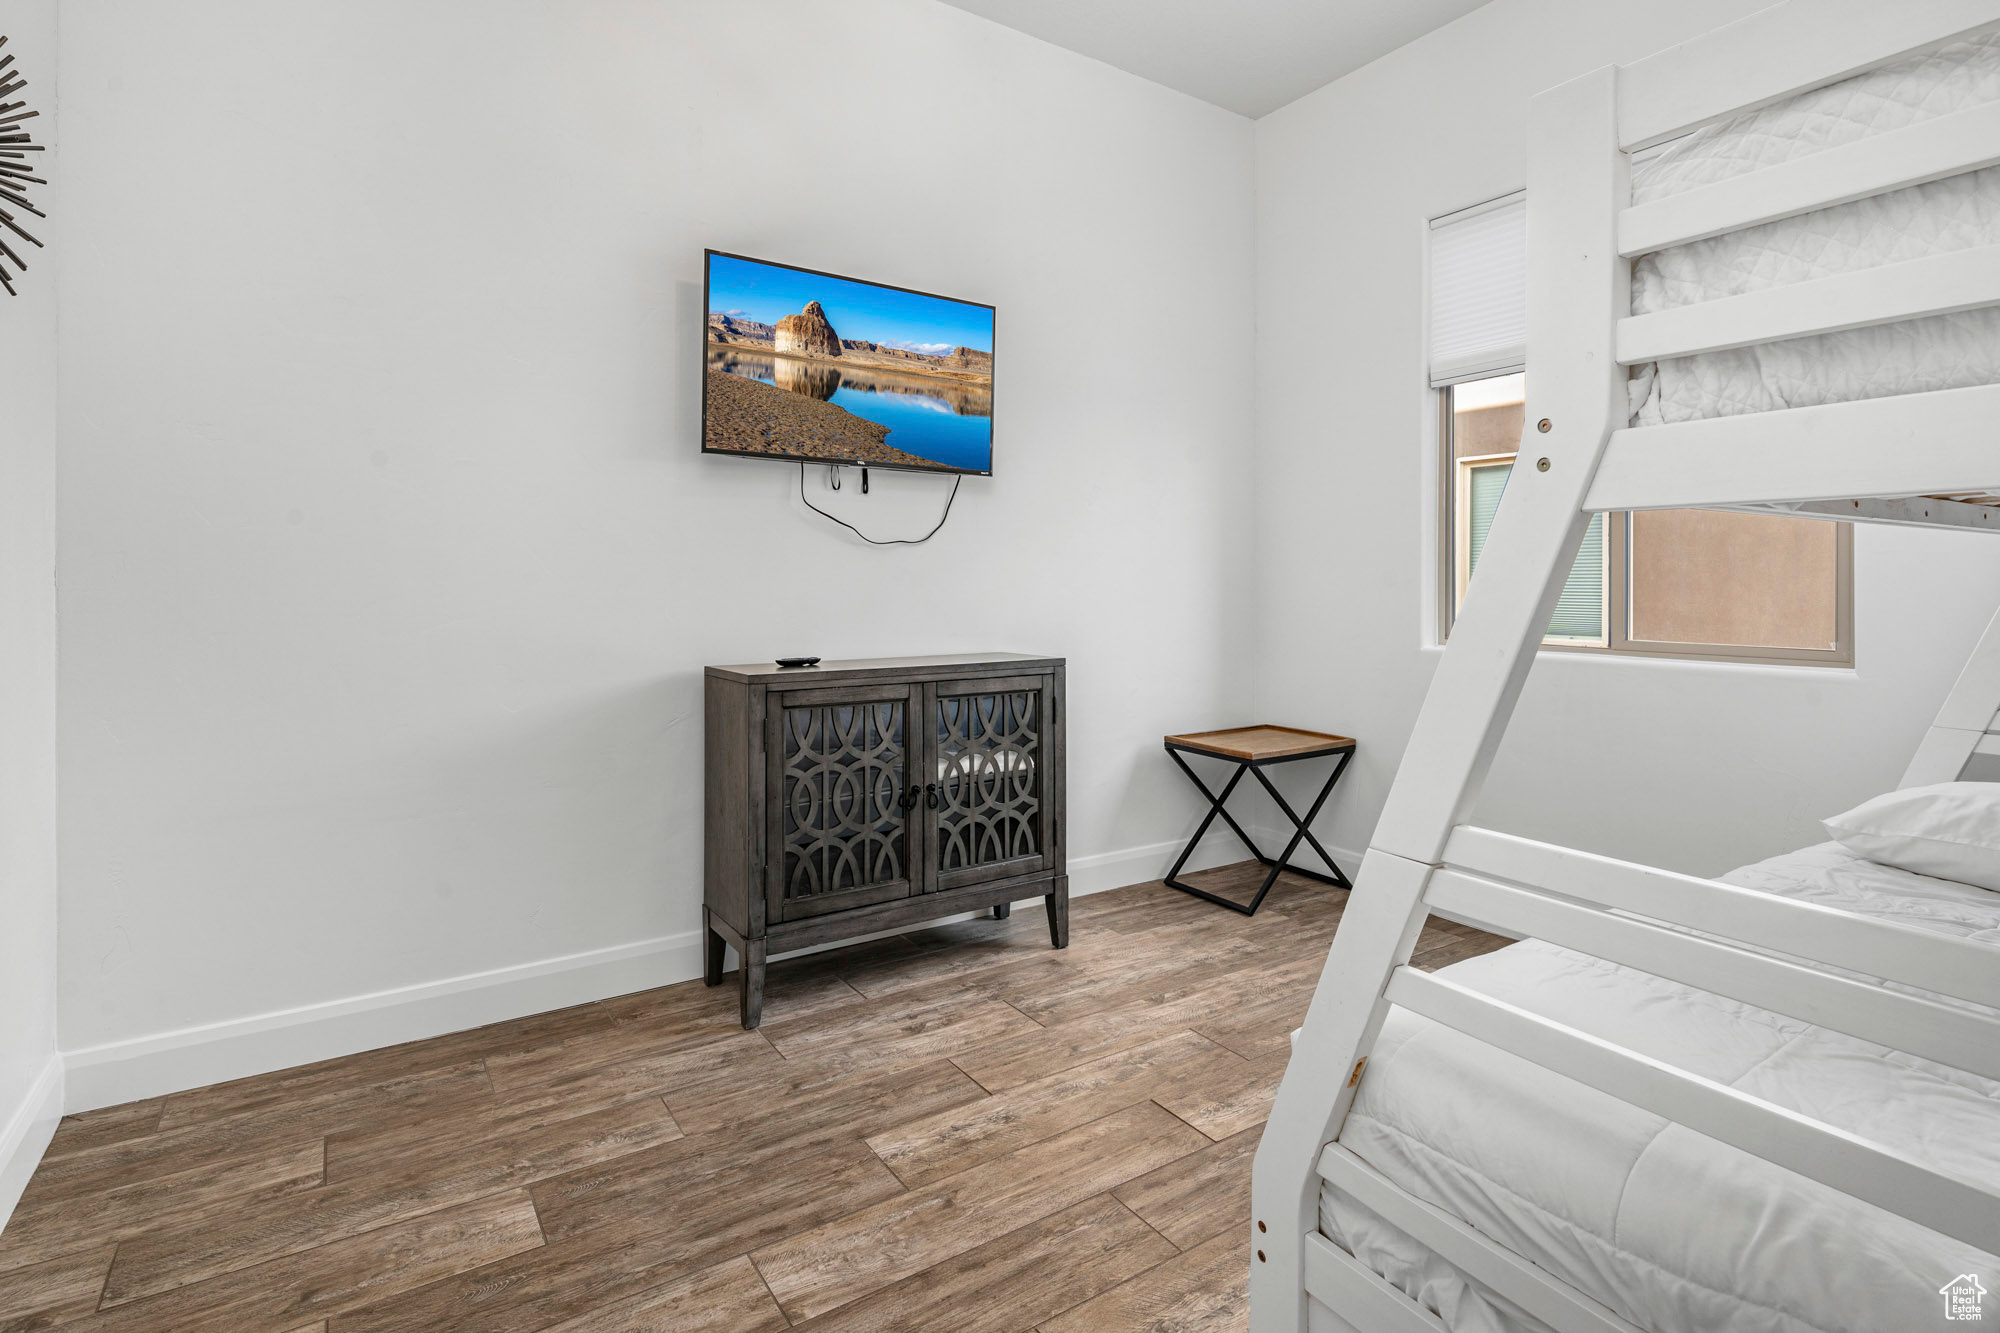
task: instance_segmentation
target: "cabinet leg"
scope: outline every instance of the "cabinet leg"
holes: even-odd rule
[[[704,907],[705,964],[704,971],[705,985],[712,987],[720,984],[723,978],[726,947],[726,941],[712,926],[708,909]]]
[[[766,951],[765,941],[759,938],[744,942],[739,966],[741,1026],[746,1030],[755,1030],[760,1024],[765,979]]]
[[[1053,948],[1062,949],[1067,947],[1069,934],[1068,911],[1069,899],[1066,875],[1054,880],[1054,890],[1046,896],[1045,903]]]
[[[1011,903],[1001,903],[993,906],[992,911],[992,917],[997,920],[1007,919],[1011,913]]]

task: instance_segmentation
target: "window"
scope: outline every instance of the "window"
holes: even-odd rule
[[[1852,664],[1852,525],[1776,515],[1688,510],[1598,514],[1591,523],[1544,639],[1552,647],[1660,656],[1838,665]],[[1472,578],[1512,468],[1525,423],[1525,201],[1518,195],[1431,224],[1431,384],[1437,398],[1440,444],[1440,639],[1446,638]]]
[[[1441,408],[1450,418],[1453,523],[1451,607],[1460,604],[1511,473],[1524,422],[1525,375],[1519,372],[1447,387]],[[1606,515],[1594,518],[1562,593],[1545,639],[1553,643],[1607,647],[1610,600]]]

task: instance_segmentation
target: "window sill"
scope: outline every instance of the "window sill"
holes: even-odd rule
[[[1801,679],[1823,682],[1833,679],[1852,679],[1858,677],[1858,668],[1854,663],[1836,662],[1785,661],[1753,658],[1697,657],[1544,644],[1537,649],[1537,659],[1598,660],[1670,669],[1689,668],[1705,671],[1718,669],[1768,676],[1775,673],[1795,676]],[[1441,657],[1445,649],[1444,644],[1428,643],[1420,646],[1420,652]]]

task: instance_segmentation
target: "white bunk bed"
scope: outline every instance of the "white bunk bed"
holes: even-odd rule
[[[1943,1319],[1941,1286],[1983,1272],[1991,1322],[2000,1318],[2000,893],[1877,866],[1827,843],[1709,881],[1483,830],[1467,821],[1588,521],[1599,510],[1700,507],[1764,510],[1898,524],[2000,529],[2000,0],[1791,0],[1646,60],[1596,71],[1534,99],[1528,157],[1530,425],[1517,469],[1354,888],[1255,1160],[1250,1281],[1252,1333],[1496,1333],[1707,1329],[1892,1333]],[[1996,616],[1903,777],[1905,787],[1957,780],[1978,755],[2000,755],[2000,616]],[[1407,967],[1416,934],[1431,911],[1525,940],[1431,976]]]

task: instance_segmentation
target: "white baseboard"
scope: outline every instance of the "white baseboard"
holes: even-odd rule
[[[140,1100],[689,980],[702,974],[701,938],[698,930],[623,945],[65,1052],[67,1089],[60,1104],[71,1113]],[[1076,858],[1069,865],[1072,898],[1161,878],[1181,847],[1177,840]],[[1197,871],[1244,857],[1231,838],[1211,836],[1187,867]],[[1254,829],[1261,842],[1271,840],[1268,830]]]
[[[1181,839],[1071,859],[1068,868],[1071,897],[1077,897],[1159,879],[1165,875],[1184,844]],[[1243,850],[1228,836],[1217,838],[1212,832],[1190,860],[1184,871],[1197,871],[1245,859]]]
[[[1163,878],[1184,845],[1180,840],[1077,859],[1070,862],[1070,893],[1074,897]],[[1183,870],[1183,874],[1248,860],[1247,852],[1224,827],[1216,824]],[[1282,851],[1291,834],[1289,828],[1282,833],[1271,827],[1247,825],[1247,829],[1265,851]],[[1358,867],[1361,855],[1339,846],[1328,846],[1342,872],[1352,877]],[[1309,848],[1303,846],[1293,854],[1292,863],[1319,870],[1320,864]]]
[[[426,1038],[699,977],[702,965],[700,931],[689,932],[243,1018],[202,1025],[65,1052],[68,1111],[95,1109]]]
[[[52,1052],[23,1099],[0,1128],[0,1234],[53,1137],[63,1112],[65,1071],[62,1055]]]

